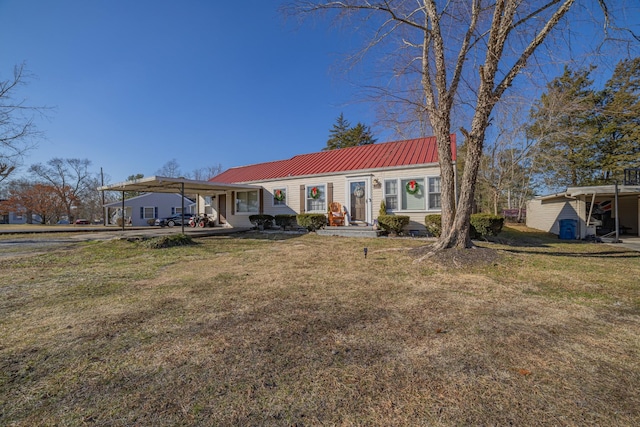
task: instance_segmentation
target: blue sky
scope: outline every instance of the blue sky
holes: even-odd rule
[[[150,177],[169,160],[176,159],[183,172],[220,163],[223,168],[286,158],[298,154],[319,151],[325,146],[329,131],[341,111],[351,123],[373,124],[374,112],[368,105],[350,103],[353,88],[335,70],[342,53],[350,49],[348,37],[337,33],[326,26],[286,21],[277,9],[278,1],[250,0],[246,1],[92,0],[0,0],[0,76],[5,80],[12,73],[14,65],[23,62],[35,77],[20,93],[30,105],[56,107],[37,125],[47,138],[25,160],[25,165],[47,161],[53,157],[90,159],[96,172],[102,167],[113,183],[138,172]]]
[[[374,106],[355,102],[357,91],[340,72],[342,56],[360,45],[349,30],[339,30],[317,17],[301,24],[285,20],[278,10],[279,0],[265,0],[0,0],[0,79],[9,78],[15,64],[23,63],[35,77],[19,93],[29,105],[53,107],[47,118],[36,121],[46,138],[25,158],[25,166],[55,158],[86,158],[92,161],[94,173],[102,167],[110,183],[119,182],[138,172],[150,177],[167,162],[175,158],[183,172],[220,164],[223,168],[282,159],[323,149],[331,128],[341,111],[354,126],[358,121],[372,126],[379,143],[392,139],[394,135],[376,127]],[[626,11],[625,22],[640,25],[640,12],[635,0],[616,0],[611,3]],[[361,78],[368,73],[354,73],[350,79]]]

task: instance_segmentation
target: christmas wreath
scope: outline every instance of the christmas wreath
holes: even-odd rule
[[[408,194],[414,195],[415,194],[419,191],[419,185],[415,180],[411,180],[406,184],[405,188]]]
[[[320,195],[320,193],[317,187],[312,187],[309,192],[310,197],[313,199],[318,199]]]
[[[281,190],[279,189],[274,191],[274,199],[278,201],[283,201],[285,198],[285,193]]]

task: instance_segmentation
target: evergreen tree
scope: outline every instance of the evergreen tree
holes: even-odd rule
[[[612,77],[606,84],[600,96],[598,121],[599,127],[598,137],[599,159],[599,167],[598,180],[602,183],[611,183],[615,180],[622,182],[625,168],[640,167],[640,57],[632,60],[624,60],[617,65]]]
[[[528,137],[538,142],[533,157],[533,170],[541,179],[544,186],[556,190],[572,186],[588,185],[594,183],[598,152],[595,121],[597,95],[591,86],[593,82],[590,78],[591,69],[575,71],[565,67],[564,73],[547,85],[547,90],[535,105],[531,113],[532,123],[527,129]]]
[[[330,131],[330,135],[326,147],[322,149],[325,151],[363,145],[372,144],[376,142],[369,127],[359,122],[356,126],[351,127],[349,122],[344,118],[343,113],[341,113]]]
[[[359,122],[357,125],[349,129],[347,133],[346,143],[345,146],[358,146],[372,144],[378,140],[374,138],[370,127],[363,124]]]

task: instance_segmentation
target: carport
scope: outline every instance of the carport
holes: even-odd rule
[[[217,192],[221,192],[243,190],[259,190],[261,186],[242,184],[230,184],[188,179],[182,177],[178,178],[157,176],[154,176],[135,180],[122,182],[98,187],[98,191],[118,191],[122,193],[122,208],[124,213],[125,198],[124,196],[127,191],[143,192],[170,193],[179,193],[182,197],[182,212],[184,212],[184,198],[185,194],[196,194],[199,203],[200,195],[213,194]],[[122,229],[125,229],[124,221],[122,221]],[[181,228],[184,234],[184,222]]]
[[[570,187],[564,192],[550,195],[537,197],[529,201],[527,205],[527,226],[534,228],[559,234],[559,221],[567,219],[573,221],[577,224],[577,238],[583,239],[591,235],[595,235],[597,229],[601,237],[609,237],[618,242],[621,229],[635,236],[640,236],[640,185],[613,185]],[[611,224],[605,224],[595,218],[596,210],[601,208],[607,211]]]

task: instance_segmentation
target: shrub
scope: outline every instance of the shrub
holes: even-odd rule
[[[154,219],[149,219],[148,218],[147,223],[149,226],[153,226],[155,225],[155,221],[157,220]]]
[[[249,221],[257,227],[265,229],[269,229],[273,223],[274,219],[273,215],[263,214],[259,214],[255,215],[249,215]]]
[[[167,247],[183,246],[195,244],[191,237],[183,234],[177,234],[171,235],[158,237],[147,240],[143,242],[143,245],[152,249],[169,248]]]
[[[409,216],[393,215],[378,215],[378,221],[380,228],[388,232],[399,234],[402,232],[403,228],[409,224],[410,220]]]
[[[296,225],[296,215],[294,214],[277,214],[279,215],[275,215],[275,221],[276,225],[280,226],[284,231],[288,227],[292,227]]]
[[[484,238],[488,236],[496,236],[501,232],[504,222],[504,217],[496,215],[479,213],[481,214],[472,214],[470,220],[471,225],[470,232],[470,237],[474,239],[482,237]]]
[[[386,215],[387,213],[386,207],[386,203],[383,199],[380,204],[379,215]]]
[[[425,225],[428,233],[434,237],[440,237],[442,232],[441,219],[441,214],[430,214],[425,217]]]
[[[298,214],[296,217],[297,222],[300,226],[304,227],[309,231],[314,231],[323,227],[327,224],[327,217],[323,214]]]

